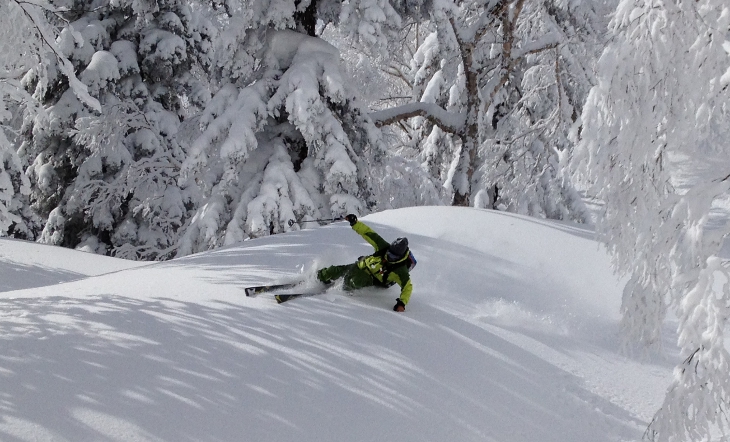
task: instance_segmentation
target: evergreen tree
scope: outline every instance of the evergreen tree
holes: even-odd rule
[[[179,228],[185,223],[186,208],[175,180],[185,155],[175,139],[180,121],[199,102],[201,89],[191,72],[194,67],[207,65],[213,29],[195,16],[182,0],[158,1],[134,1],[130,0],[100,5],[93,1],[69,4],[53,3],[62,27],[57,43],[61,54],[70,60],[80,80],[102,106],[95,110],[81,102],[64,77],[52,73],[57,69],[53,62],[47,69],[51,73],[41,82],[40,66],[33,68],[24,78],[25,85],[48,109],[43,115],[28,115],[23,132],[31,134],[20,147],[29,160],[28,176],[31,181],[31,202],[35,211],[46,220],[43,231],[32,233],[42,242],[86,249],[132,259],[160,259],[173,256]]]
[[[226,26],[221,35],[216,67],[221,85],[200,118],[202,132],[191,147],[180,183],[196,210],[180,244],[180,254],[186,254],[254,237],[297,229],[300,221],[371,211],[377,202],[370,171],[378,168],[383,154],[380,135],[341,69],[339,51],[316,35],[315,25],[317,17],[327,23],[336,22],[351,38],[377,44],[383,36],[382,31],[389,17],[397,22],[398,16],[387,2],[368,1],[343,4],[275,0],[267,2],[225,2],[218,9],[226,11]]]
[[[29,183],[23,172],[21,160],[15,151],[6,131],[8,127],[2,122],[8,122],[13,118],[4,97],[6,93],[10,96],[10,89],[0,93],[0,236],[12,235],[23,237],[27,232],[28,228],[21,215],[24,208],[24,196],[30,192]],[[0,89],[4,87],[1,83]]]
[[[33,55],[33,48],[28,44],[22,44],[24,40],[31,40],[32,36],[23,17],[22,11],[16,2],[0,5],[0,64],[2,71],[0,75],[0,236],[11,234],[18,228],[22,229],[24,224],[18,213],[21,205],[17,196],[29,192],[27,180],[22,173],[22,165],[19,157],[13,148],[13,130],[10,124],[12,119],[11,104],[13,99],[21,90],[18,78],[27,68],[26,59]]]
[[[29,95],[24,89],[22,79],[29,69],[34,68],[34,77],[39,85],[38,92],[46,91],[51,76],[62,76],[77,98],[91,108],[100,109],[100,103],[88,94],[87,88],[76,76],[71,63],[60,51],[56,43],[53,29],[46,17],[57,17],[53,7],[45,1],[25,2],[12,0],[0,4],[0,236],[10,235],[30,240],[40,228],[43,220],[30,209],[28,198],[31,189],[29,181],[23,172],[25,166],[24,155],[16,152],[20,132],[18,115],[22,113],[31,118],[47,116],[36,96]]]

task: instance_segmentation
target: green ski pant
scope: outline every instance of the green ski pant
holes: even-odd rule
[[[353,290],[375,285],[374,284],[374,279],[367,270],[359,268],[356,263],[352,264],[326,267],[318,271],[317,275],[319,280],[323,282],[330,282],[344,276],[344,281],[343,288],[346,290]]]

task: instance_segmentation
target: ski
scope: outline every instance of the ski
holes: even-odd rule
[[[258,286],[254,286],[245,288],[246,296],[251,297],[256,296],[263,293],[276,290],[293,288],[299,285],[301,282],[293,282],[295,283],[275,284]]]
[[[274,296],[274,297],[279,304],[283,303],[292,299],[297,298],[303,296],[303,294],[279,294]]]

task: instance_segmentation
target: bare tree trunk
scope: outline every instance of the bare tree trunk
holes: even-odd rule
[[[451,204],[455,206],[470,206],[472,181],[476,165],[477,148],[479,143],[478,118],[480,100],[477,79],[477,74],[472,67],[472,45],[462,52],[466,79],[467,107],[466,111],[467,121],[461,136],[462,146],[455,176],[456,184],[452,183],[454,191]]]
[[[513,51],[515,43],[515,27],[526,0],[502,0],[492,4],[482,15],[476,32],[463,32],[469,29],[470,25],[460,22],[454,16],[448,19],[457,43],[459,55],[464,69],[466,102],[464,118],[455,118],[437,105],[426,103],[412,103],[372,114],[373,119],[378,126],[392,124],[417,115],[422,116],[445,131],[459,137],[462,143],[451,184],[453,194],[451,204],[455,206],[472,206],[473,180],[478,167],[478,150],[483,140],[480,137],[480,112],[486,112],[493,103],[499,91],[512,80],[515,68],[526,54],[513,59]],[[489,61],[490,67],[474,62],[474,53],[483,37],[491,30],[499,29],[502,45],[501,56]],[[481,72],[495,72],[496,77],[489,90],[480,90],[479,79]],[[553,42],[543,47],[536,48],[526,53],[536,53],[556,46]]]
[[[450,22],[458,43],[464,69],[467,100],[466,107],[466,123],[461,134],[462,144],[452,187],[453,191],[452,206],[471,206],[472,181],[476,167],[477,150],[479,143],[479,119],[480,97],[478,83],[478,73],[474,67],[473,52],[479,40],[487,30],[486,26],[475,35],[471,41],[466,41],[461,38],[456,24],[453,17]]]
[[[477,151],[481,142],[479,135],[479,113],[482,102],[478,81],[478,73],[473,60],[473,53],[480,40],[488,30],[488,26],[493,20],[486,20],[484,26],[476,32],[470,41],[461,40],[456,24],[452,17],[450,21],[459,46],[466,79],[467,104],[466,109],[466,122],[463,133],[461,134],[462,146],[452,187],[454,191],[451,205],[458,206],[470,206],[474,174],[477,168]],[[501,22],[503,39],[502,58],[502,78],[498,86],[502,86],[508,81],[516,62],[512,58],[515,24],[524,4],[524,0],[517,0],[511,10],[509,1],[503,0],[495,5],[488,13]],[[489,94],[488,100],[485,100],[484,109],[487,109],[493,100],[499,87],[495,87]]]

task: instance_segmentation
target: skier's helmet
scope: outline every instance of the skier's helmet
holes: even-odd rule
[[[386,260],[390,262],[396,262],[402,259],[407,255],[409,251],[408,246],[408,242],[407,238],[403,237],[404,238],[398,238],[391,243],[386,254]]]

